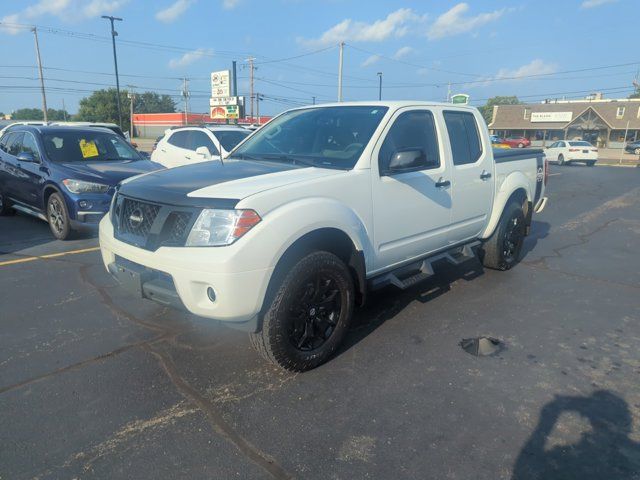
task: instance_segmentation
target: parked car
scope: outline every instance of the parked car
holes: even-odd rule
[[[551,160],[555,160],[558,165],[569,164],[575,162],[582,162],[589,166],[594,166],[598,158],[598,149],[588,142],[584,141],[558,141],[547,147],[547,157]]]
[[[484,266],[506,271],[517,263],[534,214],[545,207],[546,164],[543,149],[493,151],[485,122],[477,109],[459,105],[410,102],[352,102],[294,109],[280,115],[239,145],[223,163],[209,162],[153,173],[121,183],[109,215],[101,221],[99,239],[105,266],[127,289],[166,305],[180,306],[202,317],[219,320],[251,332],[252,343],[264,357],[286,369],[302,371],[319,366],[335,352],[348,329],[355,305],[364,303],[368,292],[391,284],[405,289],[433,275],[432,264],[440,259],[457,263],[472,257],[476,248],[482,248]]]
[[[185,127],[168,130],[152,152],[151,159],[156,162],[168,168],[186,165],[205,161],[219,159],[221,153],[223,158],[235,147],[251,133],[245,129],[233,126],[222,126],[218,127]]]
[[[493,148],[512,148],[507,144],[505,143],[503,139],[497,136],[493,135],[490,136],[491,143]]]
[[[12,128],[0,137],[0,214],[12,213],[16,210],[38,217],[48,222],[54,236],[58,239],[67,239],[73,230],[96,229],[99,221],[108,210],[115,187],[122,180],[132,176],[163,168],[145,159],[120,136],[105,128],[95,128],[60,126],[36,126],[20,125]]]
[[[514,137],[508,137],[503,140],[503,144],[504,143],[508,145],[512,148],[523,148],[528,147],[532,144],[531,143],[527,138],[516,136],[512,136]]]
[[[632,153],[637,154],[635,155],[640,155],[640,141],[635,141],[637,142],[632,142],[625,145],[625,152]]]

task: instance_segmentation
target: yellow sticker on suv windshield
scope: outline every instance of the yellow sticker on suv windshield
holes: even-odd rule
[[[82,154],[83,158],[89,158],[94,157],[99,155],[97,147],[94,141],[86,141],[85,139],[81,139],[79,144]]]

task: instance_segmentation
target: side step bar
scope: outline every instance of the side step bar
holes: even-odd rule
[[[376,290],[384,287],[388,285],[393,285],[403,290],[409,288],[422,281],[434,275],[433,264],[438,261],[444,260],[454,265],[459,265],[477,256],[476,253],[477,248],[482,244],[479,240],[465,245],[442,252],[413,263],[398,268],[392,271],[380,275],[369,280],[369,286],[371,290]]]

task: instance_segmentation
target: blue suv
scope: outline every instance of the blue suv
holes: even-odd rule
[[[58,239],[67,239],[74,230],[96,229],[100,220],[108,210],[117,184],[128,177],[163,168],[159,164],[146,160],[124,139],[106,128],[94,128],[22,125],[9,128],[0,139],[0,215],[13,213],[15,209],[33,215],[47,221],[54,236]]]

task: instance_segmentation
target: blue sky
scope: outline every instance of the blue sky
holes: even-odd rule
[[[208,111],[209,72],[230,67],[232,59],[238,60],[239,92],[248,93],[248,70],[241,67],[248,56],[256,57],[256,91],[266,95],[260,112],[271,115],[289,107],[310,102],[313,95],[318,103],[337,99],[338,42],[346,42],[344,53],[344,100],[377,99],[378,72],[383,72],[383,99],[444,100],[450,81],[452,93],[470,93],[473,104],[479,105],[492,95],[518,95],[523,100],[537,101],[547,97],[582,97],[590,91],[604,91],[607,97],[626,97],[640,65],[637,29],[625,18],[637,19],[640,8],[637,0],[469,1],[270,0],[2,0],[0,39],[3,53],[0,68],[0,111],[40,106],[33,34],[19,25],[42,25],[39,36],[50,107],[61,108],[64,99],[68,111],[75,112],[80,99],[92,90],[115,84],[108,23],[99,16],[105,13],[125,18],[117,24],[121,86],[132,85],[137,89],[178,95],[181,77],[190,77],[191,111]]]

